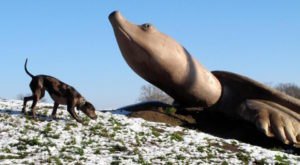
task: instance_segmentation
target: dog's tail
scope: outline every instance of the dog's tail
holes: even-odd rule
[[[24,68],[26,73],[32,78],[35,76],[33,75],[28,71],[27,66],[27,61],[28,61],[27,57],[25,63]]]

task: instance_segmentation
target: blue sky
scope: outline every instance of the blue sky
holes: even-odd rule
[[[34,74],[46,74],[51,75],[73,86],[99,109],[113,107],[117,107],[136,102],[142,85],[148,84],[133,72],[125,62],[121,55],[108,19],[109,13],[117,9],[128,19],[137,24],[148,22],[153,24],[161,31],[171,36],[181,43],[197,59],[210,70],[226,70],[242,74],[264,83],[272,83],[289,82],[300,85],[300,78],[299,74],[300,68],[300,1],[261,1],[257,0],[251,1],[240,1],[236,0],[222,1],[198,1],[162,0],[144,1],[130,0],[122,1],[112,0],[108,1],[94,0],[85,1],[75,0],[45,0],[41,1],[35,0],[0,1],[0,72],[1,76],[0,97],[5,98],[15,98],[19,94],[30,94],[29,84],[30,78],[25,74],[23,67],[25,59],[29,58],[28,68]]]

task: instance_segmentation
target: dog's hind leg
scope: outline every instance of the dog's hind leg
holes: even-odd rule
[[[56,119],[56,115],[57,109],[59,105],[57,102],[54,102],[53,111],[52,110],[52,115],[51,115],[53,119]]]
[[[26,112],[26,108],[27,102],[34,99],[34,97],[32,96],[28,96],[30,97],[24,97],[23,101],[23,105],[22,112],[23,113],[25,114]]]

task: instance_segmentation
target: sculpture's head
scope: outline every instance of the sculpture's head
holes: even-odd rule
[[[117,10],[109,15],[109,19],[112,25],[119,46],[122,54],[128,64],[135,72],[148,81],[161,89],[178,101],[187,105],[194,105],[209,106],[215,103],[219,96],[215,96],[220,94],[220,87],[215,85],[215,78],[196,61],[189,54],[180,44],[170,37],[160,32],[152,25],[147,23],[138,26],[127,21]],[[219,93],[213,96],[209,96],[208,92]],[[210,88],[206,81],[213,82]],[[212,87],[218,90],[216,91],[211,88]],[[205,86],[198,85],[200,84]]]
[[[125,59],[132,69],[138,73],[141,76],[147,79],[150,78],[147,72],[151,72],[151,75],[156,74],[160,75],[160,72],[165,71],[169,68],[169,72],[173,70],[176,65],[176,60],[173,58],[178,58],[177,55],[181,54],[185,51],[182,46],[168,36],[158,31],[152,24],[146,23],[141,25],[137,25],[133,24],[128,21],[117,11],[110,14],[109,18],[114,30],[116,38],[118,42],[121,51]]]

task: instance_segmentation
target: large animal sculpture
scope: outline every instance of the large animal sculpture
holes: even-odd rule
[[[300,148],[300,101],[296,99],[244,76],[233,73],[222,71],[209,71],[190,55],[186,49],[170,37],[160,32],[153,26],[149,24],[136,25],[128,21],[116,10],[109,15],[109,19],[113,28],[117,42],[123,56],[128,64],[136,73],[174,98],[177,103],[185,107],[201,107],[205,110],[220,112],[232,117],[248,121],[253,124],[268,137],[274,137],[286,144],[292,145],[297,148]]]

